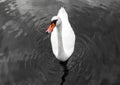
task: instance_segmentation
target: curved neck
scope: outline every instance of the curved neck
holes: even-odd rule
[[[66,59],[66,56],[63,45],[62,32],[62,24],[58,26],[57,27],[57,31],[58,43],[58,58],[63,61],[67,60]]]

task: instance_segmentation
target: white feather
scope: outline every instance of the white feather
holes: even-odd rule
[[[64,60],[67,60],[72,54],[74,50],[75,40],[75,34],[72,28],[68,19],[68,15],[66,11],[62,6],[59,11],[57,16],[60,17],[60,18],[62,22],[61,25],[62,23],[62,28],[61,27],[60,29],[62,29],[62,38],[63,44],[63,48],[65,52]],[[57,38],[58,34],[57,36],[58,32],[57,29],[59,29],[59,28],[55,27],[51,35],[51,40],[52,48],[53,52],[56,57],[57,58],[62,60],[62,59],[58,57],[62,57],[58,55],[58,48],[59,50],[58,44],[59,40],[58,42],[58,36]]]

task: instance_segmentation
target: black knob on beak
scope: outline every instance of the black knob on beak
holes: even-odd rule
[[[47,32],[46,30],[46,34],[50,34]]]

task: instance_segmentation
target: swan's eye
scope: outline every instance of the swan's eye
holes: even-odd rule
[[[55,25],[58,20],[56,20],[58,19],[54,20],[50,23],[52,24],[53,22]]]

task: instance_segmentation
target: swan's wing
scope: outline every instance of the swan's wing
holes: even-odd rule
[[[70,57],[74,50],[75,40],[75,35],[72,27],[71,26],[71,25],[69,21],[67,12],[66,12],[65,8],[61,7],[59,11],[58,10],[58,15],[61,19],[62,23],[62,37],[64,50],[67,56]]]
[[[64,7],[61,7],[59,11],[58,10],[58,15],[56,16],[63,17],[64,14],[64,17],[68,18],[68,15]]]

